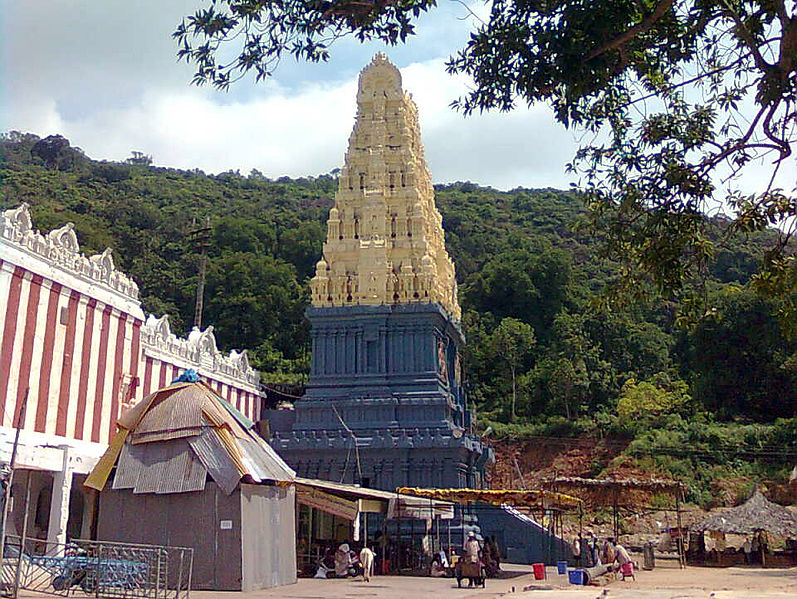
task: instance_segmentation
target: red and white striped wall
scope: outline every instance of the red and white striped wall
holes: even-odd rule
[[[252,420],[259,420],[261,403],[257,373],[249,366],[245,353],[223,354],[217,350],[211,327],[203,331],[195,330],[185,340],[170,333],[167,317],[144,319],[135,283],[115,269],[109,251],[89,258],[81,254],[71,224],[44,235],[33,230],[26,205],[0,213],[0,427],[15,427],[28,389],[28,399],[24,417],[24,430],[55,436],[53,445],[61,439],[107,444],[115,431],[115,422],[123,410],[169,382],[188,368],[193,368],[224,398]]]
[[[0,264],[0,297],[5,305],[4,314],[0,313],[0,410],[3,426],[14,427],[18,421],[25,393],[29,388],[24,420],[24,429],[98,443],[107,443],[113,433],[121,404],[130,402],[130,385],[138,375],[141,318],[122,311],[112,306],[17,265],[2,260]]]

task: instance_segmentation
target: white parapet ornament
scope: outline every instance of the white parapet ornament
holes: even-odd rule
[[[246,351],[231,350],[226,356],[217,348],[213,327],[209,326],[204,331],[194,327],[187,338],[181,338],[171,332],[168,314],[160,317],[150,314],[141,329],[141,338],[144,350],[148,355],[171,362],[177,362],[195,369],[201,374],[223,375],[234,381],[246,382],[256,388],[259,383],[259,374],[249,363]]]
[[[28,203],[24,203],[16,208],[0,212],[0,243],[3,247],[3,259],[12,263],[23,264],[27,269],[52,280],[62,282],[72,288],[131,314],[144,317],[140,308],[138,284],[124,273],[115,268],[111,248],[107,248],[100,254],[88,256],[81,253],[73,222],[45,234],[33,229]]]

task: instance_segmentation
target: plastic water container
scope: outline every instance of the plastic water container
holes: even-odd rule
[[[563,575],[567,574],[567,567],[568,565],[566,561],[558,561],[557,564],[557,570],[559,575]]]
[[[532,565],[534,574],[535,580],[544,580],[546,577],[545,563],[536,563]]]
[[[569,569],[568,572],[569,583],[575,585],[584,585],[584,572],[579,569]]]
[[[634,564],[631,562],[626,562],[620,566],[621,574],[625,577],[634,577]]]

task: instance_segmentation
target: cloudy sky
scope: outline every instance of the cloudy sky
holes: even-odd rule
[[[385,51],[402,70],[404,85],[419,105],[424,143],[435,182],[468,180],[502,189],[518,187],[567,187],[571,179],[564,171],[577,146],[578,137],[556,123],[547,107],[520,108],[510,113],[463,117],[447,106],[465,90],[468,81],[447,76],[443,61],[464,44],[474,24],[463,6],[451,0],[440,0],[440,8],[420,19],[418,34],[407,46],[392,48],[346,40],[333,47],[333,61],[319,65],[300,64],[284,59],[275,77],[264,84],[245,78],[226,93],[190,85],[192,69],[184,63],[176,63],[172,33],[181,17],[194,11],[200,0],[0,0],[0,130],[22,130],[43,136],[60,133],[95,159],[124,160],[134,149],[152,155],[157,165],[219,172],[236,168],[247,174],[254,167],[270,177],[323,174],[341,165],[354,116],[357,73],[377,51]],[[759,185],[754,174],[748,184]],[[485,7],[471,4],[478,13]]]

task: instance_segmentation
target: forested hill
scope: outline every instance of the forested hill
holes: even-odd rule
[[[797,345],[785,338],[770,306],[745,287],[756,266],[757,237],[722,242],[707,288],[716,315],[685,331],[673,324],[677,306],[664,301],[623,311],[600,311],[591,301],[615,275],[615,267],[599,257],[597,245],[577,227],[584,208],[571,193],[549,189],[501,192],[466,182],[436,187],[438,205],[443,215],[448,247],[456,265],[468,344],[465,368],[481,424],[492,423],[496,434],[575,434],[592,431],[655,443],[700,445],[727,430],[713,420],[747,422],[742,444],[765,449],[785,438],[785,454],[757,469],[775,479],[782,477],[794,452],[797,400]],[[307,325],[302,315],[308,301],[307,282],[320,255],[326,219],[337,186],[334,174],[306,178],[269,180],[257,172],[212,174],[152,167],[140,153],[125,163],[93,161],[62,138],[10,133],[0,140],[2,209],[29,202],[36,227],[45,231],[74,221],[83,250],[90,253],[112,246],[116,263],[138,281],[146,311],[170,314],[174,330],[185,334],[192,320],[199,251],[189,234],[209,220],[212,228],[204,322],[213,323],[220,348],[248,348],[252,362],[270,381],[302,377],[308,365]],[[675,466],[659,461],[646,467],[672,472]],[[758,426],[779,418],[791,418],[773,426]],[[740,446],[732,435],[719,442]]]

